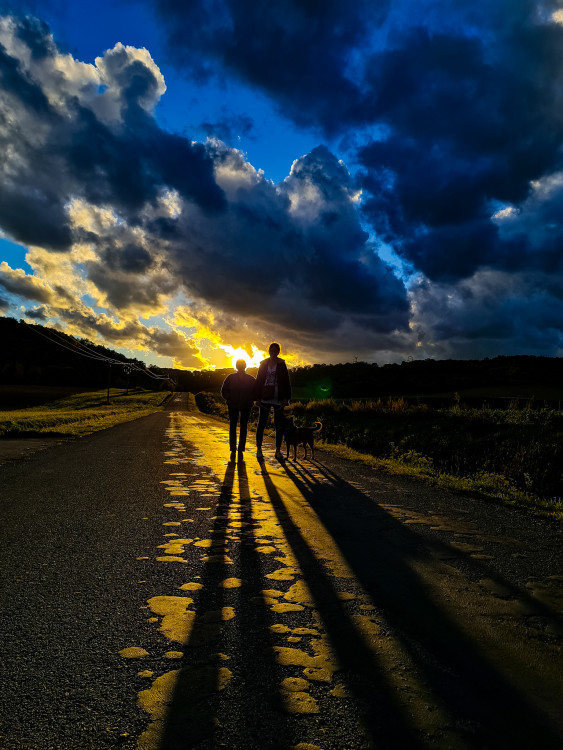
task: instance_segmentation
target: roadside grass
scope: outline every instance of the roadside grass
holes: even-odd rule
[[[77,394],[39,406],[13,411],[0,411],[0,437],[20,438],[42,436],[82,436],[151,414],[164,408],[171,395],[171,392],[131,391],[127,394],[121,389],[110,389],[110,404],[106,402],[108,390],[104,390]]]
[[[66,386],[36,385],[10,385],[0,384],[0,411],[13,411],[38,406],[74,395],[78,393],[85,393],[91,391],[93,388]]]
[[[510,480],[499,474],[480,472],[470,476],[456,476],[435,470],[431,459],[410,451],[397,458],[382,458],[358,451],[341,444],[335,444],[319,439],[316,444],[319,449],[336,456],[368,465],[392,475],[407,476],[419,479],[431,484],[453,492],[475,496],[500,503],[559,521],[563,521],[563,502],[560,498],[544,499],[518,489]]]
[[[389,473],[412,476],[455,492],[470,494],[563,521],[563,479],[560,468],[563,463],[563,412],[516,399],[504,409],[493,409],[484,404],[478,408],[465,406],[458,396],[449,408],[436,409],[424,403],[413,404],[401,398],[339,401],[332,399],[293,403],[286,412],[295,416],[297,424],[311,424],[318,419],[323,423],[322,438],[315,442],[328,453],[364,463]],[[195,399],[200,411],[224,420],[228,417],[225,403],[218,394],[204,392],[196,395]]]

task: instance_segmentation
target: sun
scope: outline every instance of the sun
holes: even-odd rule
[[[247,367],[258,367],[260,363],[267,355],[263,352],[253,345],[251,345],[252,355],[249,355],[247,351],[242,347],[234,348],[232,346],[224,345],[219,345],[230,359],[234,369],[237,360],[242,359],[246,362]]]

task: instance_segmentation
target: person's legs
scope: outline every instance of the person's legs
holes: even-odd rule
[[[237,447],[237,442],[236,435],[237,425],[239,413],[239,409],[235,407],[230,406],[228,407],[229,419],[229,443],[231,452],[235,452]]]
[[[284,406],[280,406],[278,407],[274,407],[274,423],[276,435],[276,451],[280,450],[283,441],[285,422]]]
[[[259,416],[256,433],[256,444],[257,448],[261,448],[262,444],[264,431],[267,423],[270,410],[270,406],[264,406],[260,405],[259,412]]]
[[[250,406],[249,408],[240,410],[240,427],[238,447],[238,452],[244,451],[246,446],[247,426],[250,414]]]

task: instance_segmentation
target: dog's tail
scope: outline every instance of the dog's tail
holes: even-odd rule
[[[320,431],[322,428],[322,424],[320,421],[316,421],[314,425],[311,429],[314,431]]]

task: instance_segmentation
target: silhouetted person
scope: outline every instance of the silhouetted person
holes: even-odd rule
[[[281,350],[280,345],[273,342],[269,347],[269,358],[261,362],[255,383],[254,396],[256,403],[260,408],[259,417],[256,434],[257,457],[260,461],[263,457],[262,449],[263,433],[272,407],[274,411],[274,423],[276,434],[276,450],[275,457],[279,460],[284,460],[281,451],[284,428],[284,407],[288,404],[291,397],[291,384],[285,361],[278,357]]]
[[[231,461],[234,461],[237,448],[237,423],[240,416],[240,427],[238,447],[238,461],[244,461],[243,453],[245,449],[247,433],[247,425],[254,397],[255,378],[245,372],[246,366],[245,360],[239,359],[236,363],[237,372],[227,376],[222,385],[221,394],[227,402],[228,407],[230,428],[229,433],[229,439],[231,454]]]

